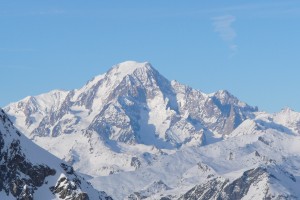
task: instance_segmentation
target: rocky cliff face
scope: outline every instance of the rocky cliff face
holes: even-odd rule
[[[220,200],[243,199],[297,199],[297,197],[285,192],[289,190],[286,187],[286,191],[272,191],[272,184],[277,185],[275,184],[282,185],[281,181],[285,182],[279,178],[281,173],[285,173],[286,177],[283,178],[288,180],[290,182],[297,182],[294,176],[283,171],[279,168],[269,168],[259,167],[257,168],[245,171],[242,176],[232,181],[222,178],[215,178],[201,185],[196,186],[180,197],[179,200],[193,200],[216,199]]]
[[[141,165],[149,165],[157,155],[157,149],[175,150],[184,146],[199,146],[210,143],[210,138],[215,136],[219,138],[230,133],[243,121],[249,118],[257,109],[247,105],[226,91],[221,91],[208,95],[174,81],[169,81],[164,77],[148,63],[140,63],[128,61],[114,66],[106,73],[94,78],[81,88],[70,91],[54,91],[34,97],[28,97],[18,102],[8,105],[5,110],[19,129],[38,144],[61,158],[78,167],[91,175],[96,174],[105,175],[125,170],[133,170],[137,168],[130,165],[130,161],[133,157],[137,157]],[[147,146],[136,155],[136,151],[120,155],[122,145],[142,145]],[[114,159],[108,159],[101,163],[97,160],[103,160],[105,150],[110,158],[114,157],[116,161],[110,162]],[[151,147],[155,150],[150,152],[150,158],[144,155],[144,149]],[[96,166],[88,170],[86,166],[86,162]],[[68,141],[69,145],[65,143],[59,146],[61,140]],[[87,161],[85,157],[92,158]]]
[[[91,199],[95,197],[99,199],[111,199],[103,192],[98,192],[82,178],[75,173],[72,167],[69,166],[34,144],[30,141],[16,129],[14,127],[7,115],[0,108],[0,190],[0,195],[1,199],[21,199],[25,200],[38,199],[81,199]]]
[[[229,134],[256,109],[240,101],[226,91],[219,91],[211,95],[205,94],[174,81],[170,82],[160,74],[148,63],[125,62],[115,66],[105,74],[94,78],[80,89],[68,92],[62,91],[55,91],[35,97],[28,97],[16,103],[9,105],[5,109],[14,119],[18,117],[16,124],[20,127],[29,130],[28,135],[32,137],[35,135],[55,137],[62,134],[69,134],[78,131],[95,131],[104,139],[127,143],[146,143],[162,148],[168,146],[176,147],[190,143],[202,144],[204,132],[208,131],[220,134]],[[45,102],[47,98],[49,103]]]
[[[34,97],[29,97],[5,107],[12,121],[32,140],[65,161],[53,161],[54,165],[50,165],[48,160],[35,160],[34,153],[25,153],[23,143],[5,140],[3,159],[3,177],[8,176],[6,172],[11,165],[15,175],[10,179],[6,179],[0,187],[10,195],[39,195],[41,191],[46,191],[58,198],[75,198],[84,199],[93,194],[100,194],[86,189],[91,187],[67,165],[72,165],[74,169],[91,176],[86,176],[97,189],[107,191],[116,199],[222,199],[292,199],[299,197],[300,155],[299,146],[300,114],[290,109],[285,109],[275,114],[260,112],[256,108],[243,103],[227,91],[222,90],[211,94],[206,94],[174,81],[169,81],[161,75],[148,63],[125,62],[115,66],[103,75],[97,76],[81,88],[70,91],[54,91]],[[29,165],[34,171],[25,169]],[[13,152],[19,152],[18,146],[22,147],[19,154]],[[22,158],[22,151],[27,159]],[[18,179],[18,183],[10,183]],[[37,156],[41,158],[48,156]]]

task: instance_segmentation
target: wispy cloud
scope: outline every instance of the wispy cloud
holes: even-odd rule
[[[223,15],[225,16],[221,16],[212,18],[214,30],[217,34],[218,33],[222,40],[227,43],[229,48],[231,51],[231,56],[235,54],[237,51],[238,46],[234,43],[236,42],[234,41],[237,35],[236,32],[232,26],[232,23],[237,19],[233,16],[231,15]]]

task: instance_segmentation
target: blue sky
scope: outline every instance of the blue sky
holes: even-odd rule
[[[249,1],[196,1],[160,0],[96,1],[62,0],[24,1],[0,0],[0,70],[1,74],[0,89],[1,93],[0,106],[4,106],[11,102],[16,101],[29,95],[35,95],[55,89],[64,89],[68,90],[80,87],[93,77],[106,71],[113,65],[126,60],[149,61],[162,74],[169,79],[174,79],[207,93],[213,92],[220,89],[226,89],[242,100],[265,111],[274,112],[288,106],[300,112],[300,65],[300,1],[281,1],[276,0],[262,1],[257,0]]]

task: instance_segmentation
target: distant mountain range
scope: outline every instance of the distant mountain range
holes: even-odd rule
[[[129,61],[114,66],[107,73],[95,77],[81,88],[70,91],[55,90],[38,96],[32,96],[8,105],[4,109],[16,127],[34,142],[66,162],[92,183],[95,188],[105,191],[115,199],[294,199],[298,198],[300,157],[300,114],[287,108],[276,114],[271,114],[259,111],[257,107],[251,107],[223,89],[209,95],[174,81],[169,81],[148,63]]]

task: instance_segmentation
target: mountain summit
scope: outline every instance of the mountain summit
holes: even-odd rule
[[[176,123],[183,120],[195,129],[206,129],[219,134],[225,134],[229,133],[240,124],[243,119],[247,118],[248,113],[257,110],[240,101],[235,97],[226,91],[219,91],[210,96],[176,82],[170,82],[155,70],[148,62],[140,63],[132,61],[127,61],[114,66],[106,74],[95,77],[80,89],[67,92],[65,91],[52,91],[48,93],[34,97],[28,97],[19,102],[11,104],[4,109],[10,114],[18,117],[17,119],[25,118],[24,123],[21,128],[25,127],[30,130],[30,135],[43,135],[56,136],[69,133],[79,122],[77,119],[85,119],[90,122],[87,127],[80,126],[81,129],[98,131],[100,135],[107,136],[111,139],[123,142],[143,142],[141,133],[139,134],[142,125],[146,126],[150,124],[153,130],[145,134],[157,136],[164,141],[170,142],[174,145],[180,145],[186,143],[181,140],[177,141],[172,136],[177,131],[172,131],[172,122]],[[116,130],[109,130],[105,133],[101,133],[106,129],[104,124],[109,124],[110,128],[119,126],[117,124],[112,126],[107,122],[108,118],[102,119],[104,115],[117,109],[119,108],[118,116],[114,116],[116,124],[121,119],[126,121],[122,126],[126,124],[128,129],[122,133]],[[66,120],[62,125],[61,121],[66,114],[74,116]],[[155,120],[158,116],[161,120]],[[175,137],[179,139],[180,135]]]
[[[10,162],[19,161],[21,166],[31,163],[35,173],[44,173],[46,181],[50,177],[47,185],[45,181],[42,187],[50,196],[69,195],[100,195],[100,198],[110,198],[103,193],[99,193],[91,187],[87,188],[84,180],[80,179],[83,186],[74,181],[78,175],[68,174],[73,167],[81,173],[96,189],[107,191],[114,199],[165,199],[184,199],[297,199],[300,195],[299,190],[300,146],[300,114],[290,109],[285,109],[278,113],[272,114],[261,112],[255,107],[249,106],[224,89],[211,94],[207,94],[174,81],[169,81],[147,62],[142,63],[128,61],[114,66],[105,74],[97,76],[78,89],[67,91],[55,90],[48,93],[26,98],[4,107],[12,122],[34,142],[63,160],[56,159],[43,152],[38,162],[31,154],[37,147],[26,150],[27,146],[32,146],[32,142],[20,135],[15,131],[9,132],[14,134],[13,138],[21,141],[20,146],[9,137],[5,127],[0,130],[5,144],[1,151],[4,158],[10,157],[8,164],[1,161],[2,177],[7,177],[5,166],[11,166]],[[40,184],[31,184],[35,176],[22,168],[12,167],[19,173],[13,179],[19,182],[15,183],[8,178],[4,179],[2,190],[16,197],[21,197],[24,193],[40,196]],[[21,149],[25,156],[15,159],[15,155],[24,155],[11,153],[9,145]],[[65,192],[69,187],[73,188],[72,179],[78,190]],[[57,176],[51,169],[64,174],[66,179]],[[13,126],[6,115],[7,127]],[[48,190],[48,185],[52,186],[52,190]],[[30,161],[22,163],[26,159]],[[24,181],[21,177],[26,177]]]
[[[4,109],[12,118],[17,126],[30,138],[34,138],[36,142],[57,155],[80,165],[81,160],[76,158],[84,152],[81,148],[77,147],[79,138],[85,138],[86,154],[95,153],[100,143],[114,152],[119,152],[119,144],[139,144],[153,147],[159,149],[175,149],[185,146],[199,146],[211,143],[232,132],[237,126],[250,117],[257,109],[242,102],[225,90],[208,95],[174,81],[169,81],[156,70],[147,62],[140,63],[132,61],[127,61],[114,66],[106,73],[94,78],[81,88],[70,91],[54,91],[34,97],[28,97],[18,102],[9,105]],[[42,144],[46,137],[53,141],[60,137],[67,137],[74,142],[78,142],[67,148],[65,152],[56,152],[49,142]],[[68,135],[73,135],[72,139]]]

